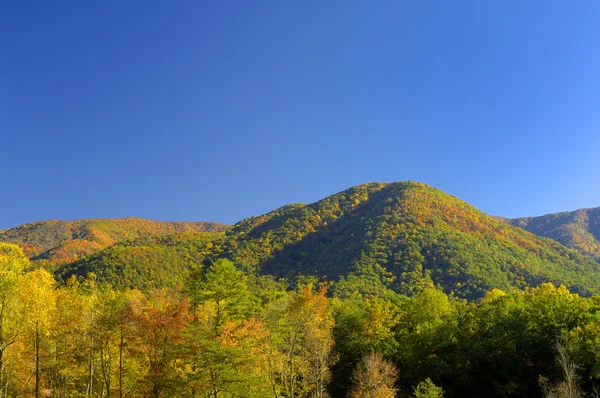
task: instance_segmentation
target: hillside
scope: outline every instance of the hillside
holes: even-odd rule
[[[91,219],[72,221],[44,221],[25,224],[8,230],[0,231],[0,241],[17,244],[23,248],[28,256],[39,264],[50,266],[73,262],[87,255],[101,250],[120,241],[156,235],[163,235],[184,232],[216,232],[225,230],[228,226],[223,224],[207,222],[161,222],[132,217],[120,219]]]
[[[99,283],[108,283],[117,288],[123,289],[136,288],[144,290],[152,288],[174,287],[182,284],[190,265],[202,263],[208,255],[212,253],[213,241],[218,241],[224,237],[223,232],[186,232],[174,234],[150,236],[127,241],[122,241],[72,263],[60,267],[56,274],[61,280],[66,280],[73,275],[83,277],[92,271],[96,275]]]
[[[226,256],[243,268],[290,279],[311,275],[333,281],[341,280],[340,290],[350,286],[368,291],[384,285],[400,293],[411,293],[423,286],[436,284],[461,297],[478,298],[494,287],[508,290],[539,284],[546,281],[561,283],[582,294],[600,293],[600,265],[578,253],[552,240],[540,237],[490,217],[464,202],[441,191],[420,183],[407,182],[390,184],[372,183],[354,187],[309,205],[297,204],[288,205],[267,214],[243,220],[227,231],[225,238],[212,241],[206,247],[196,246],[200,254],[195,260]],[[61,275],[72,274],[84,275],[90,271],[98,272],[102,267],[102,256],[113,258],[106,251],[93,258],[86,258],[63,269]],[[111,266],[117,273],[128,268],[124,266]],[[129,276],[121,274],[112,276],[125,281]]]
[[[537,217],[532,217],[512,219],[506,219],[510,224],[524,229],[537,235],[553,239],[588,256],[600,261],[600,207],[596,208],[575,210],[577,211],[556,213]]]
[[[536,236],[521,229],[512,227],[481,212],[464,202],[441,191],[420,183],[409,182],[385,184],[377,183],[360,185],[331,196],[313,204],[287,206],[265,215],[244,220],[226,232],[230,238],[225,253],[237,263],[260,268],[264,272],[287,277],[302,274],[322,276],[333,280],[352,273],[369,273],[380,266],[392,273],[396,279],[392,285],[394,290],[404,292],[419,284],[427,284],[429,278],[449,291],[464,297],[479,297],[492,288],[510,289],[514,287],[521,288],[547,281],[566,284],[575,291],[585,294],[600,292],[600,265],[554,241]]]

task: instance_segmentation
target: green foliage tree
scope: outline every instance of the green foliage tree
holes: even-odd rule
[[[219,259],[207,269],[202,280],[198,281],[200,288],[196,300],[200,303],[207,305],[214,306],[214,317],[211,321],[213,330],[216,330],[229,320],[238,320],[251,313],[253,309],[253,304],[248,287],[246,276],[234,266],[233,262],[226,259]]]
[[[421,382],[414,388],[414,392],[415,398],[443,398],[444,394],[442,388],[435,385],[431,380],[428,378]]]

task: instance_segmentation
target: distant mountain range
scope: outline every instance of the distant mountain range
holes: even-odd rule
[[[548,237],[595,259],[600,261],[600,207],[596,208],[582,209],[569,212],[565,212],[550,214],[538,217],[530,217],[507,220],[511,225],[519,227],[540,236]]]
[[[150,236],[161,235],[183,232],[214,232],[226,229],[227,225],[210,222],[166,222],[152,221],[140,218],[131,217],[120,219],[91,219],[72,221],[43,221],[26,224],[0,232],[0,241],[17,244],[23,247],[27,255],[33,260],[44,265],[55,265],[73,262],[84,256],[101,250],[109,246],[121,241]]]
[[[117,220],[88,220],[68,222],[53,221],[29,224],[0,232],[0,240],[20,244],[37,264],[52,266],[59,279],[95,273],[100,281],[124,288],[134,287],[149,288],[180,284],[190,264],[209,263],[218,257],[228,257],[244,269],[291,280],[312,277],[336,282],[336,289],[359,289],[370,292],[388,289],[409,294],[425,286],[434,284],[460,297],[478,299],[493,287],[508,290],[533,286],[546,281],[567,285],[573,291],[588,295],[600,293],[599,233],[599,210],[595,209],[531,218],[510,220],[491,217],[462,201],[435,188],[416,182],[398,183],[370,183],[353,187],[312,204],[291,204],[264,215],[248,218],[230,227],[214,223],[164,223],[133,218]]]

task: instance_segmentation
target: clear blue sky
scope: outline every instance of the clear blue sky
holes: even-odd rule
[[[443,189],[491,214],[510,216],[532,215],[600,205],[600,1],[473,0],[353,1],[86,1],[5,1],[0,8],[0,229],[36,220],[135,216],[164,220],[210,220],[232,223],[291,202],[311,202],[362,182],[418,180]]]

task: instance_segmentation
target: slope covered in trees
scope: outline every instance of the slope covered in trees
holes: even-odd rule
[[[288,205],[264,215],[243,220],[225,232],[225,236],[205,242],[201,239],[192,243],[188,237],[178,244],[175,237],[170,244],[159,240],[140,240],[117,245],[95,255],[62,267],[58,274],[65,276],[76,274],[83,277],[90,271],[117,287],[145,287],[163,266],[167,275],[174,275],[185,260],[207,264],[219,257],[227,257],[244,269],[294,280],[308,276],[341,282],[336,289],[358,284],[373,294],[385,295],[390,290],[410,295],[431,285],[442,286],[446,292],[467,298],[480,298],[493,287],[508,291],[547,282],[562,283],[574,291],[587,295],[600,292],[600,265],[578,253],[552,240],[542,238],[488,216],[459,199],[424,184],[408,182],[387,184],[373,183],[354,187],[309,205],[299,204]],[[185,270],[179,269],[180,278]]]
[[[531,217],[512,219],[504,219],[510,224],[524,229],[537,235],[550,238],[593,258],[597,261],[600,261],[600,208],[594,208],[590,209],[582,209],[574,211],[557,213],[536,217]]]
[[[598,293],[600,285],[600,265],[552,240],[539,237],[490,217],[464,202],[441,191],[420,183],[372,183],[354,187],[309,205],[296,204],[284,207],[265,215],[244,220],[228,230],[223,253],[236,263],[281,277],[292,277],[300,275],[314,275],[332,280],[377,274],[395,291],[405,293],[433,283],[461,297],[476,298],[493,288],[510,289],[536,285],[547,281],[564,284],[583,294]],[[354,278],[363,284],[369,278]]]
[[[193,265],[201,264],[208,256],[213,254],[213,242],[217,242],[225,237],[223,232],[188,232],[176,234],[151,236],[137,239],[119,242],[100,251],[87,256],[77,261],[64,265],[57,270],[56,276],[65,281],[74,275],[82,280],[88,273],[94,273],[99,283],[108,284],[115,288],[122,289],[130,289],[135,288],[143,290],[154,288],[173,287],[182,285],[186,275]]]
[[[16,244],[22,247],[30,258],[39,264],[48,265],[54,265],[72,262],[88,254],[96,252],[117,242],[146,236],[170,234],[181,232],[198,232],[221,231],[229,227],[222,224],[207,222],[161,222],[132,217],[121,219],[91,219],[72,221],[43,221],[22,225],[8,230],[0,231],[0,241]]]
[[[47,269],[32,267],[21,247],[0,242],[0,396],[111,397],[271,397],[275,398],[328,397],[456,397],[469,396],[514,397],[563,396],[564,391],[593,393],[600,384],[599,297],[581,297],[598,293],[600,265],[572,249],[486,215],[462,201],[424,184],[407,183],[359,185],[309,205],[293,204],[259,217],[251,217],[222,232],[188,232],[130,237],[60,267],[56,270],[57,284]]]

